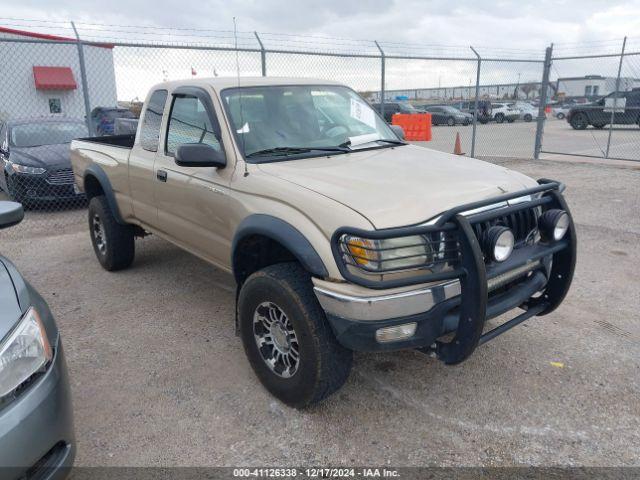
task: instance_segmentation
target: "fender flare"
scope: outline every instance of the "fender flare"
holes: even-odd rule
[[[107,175],[99,165],[95,164],[91,164],[86,169],[83,176],[83,180],[86,194],[86,184],[87,178],[92,176],[97,180],[101,187],[107,200],[109,206],[116,221],[120,224],[124,225],[128,224],[123,219],[120,213],[113,190]]]
[[[276,241],[289,250],[309,273],[318,277],[325,278],[329,276],[328,272],[321,258],[314,248],[304,235],[292,225],[274,216],[263,214],[254,214],[245,218],[239,225],[232,241],[231,260],[234,276],[238,284],[239,274],[235,269],[234,260],[238,246],[242,240],[252,235],[261,235]]]

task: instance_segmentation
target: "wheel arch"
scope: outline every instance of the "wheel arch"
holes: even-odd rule
[[[244,219],[239,225],[233,238],[231,252],[231,261],[234,277],[238,286],[242,285],[246,279],[252,273],[271,264],[294,260],[299,262],[306,271],[315,276],[325,278],[329,276],[328,272],[320,256],[305,236],[293,226],[283,220],[273,216],[264,214],[254,214]]]
[[[113,190],[107,175],[101,167],[95,164],[91,164],[85,170],[83,178],[84,189],[88,202],[92,198],[99,195],[104,195],[116,221],[121,224],[126,225],[120,213]]]

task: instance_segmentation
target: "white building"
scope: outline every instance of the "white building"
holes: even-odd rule
[[[23,31],[0,27],[0,63],[2,70],[0,77],[0,118],[4,119],[55,115],[81,119],[85,118],[85,109],[77,44],[55,43],[55,41],[69,41],[73,39],[56,36]],[[116,106],[117,100],[112,46],[106,45],[84,45],[84,53],[87,76],[87,85],[91,108],[98,106]],[[3,41],[3,39],[18,39],[23,41]]]
[[[557,95],[567,97],[585,97],[592,98],[605,96],[613,92],[616,87],[616,77],[606,77],[599,75],[589,75],[580,77],[570,77],[558,78],[556,85]],[[619,91],[628,91],[633,88],[640,87],[640,79],[628,77],[620,77]]]

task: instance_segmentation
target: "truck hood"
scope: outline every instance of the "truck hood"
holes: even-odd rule
[[[449,209],[462,204],[489,198],[535,186],[536,182],[526,176],[499,166],[467,157],[453,155],[413,145],[372,150],[341,155],[259,164],[259,170],[321,194],[353,209],[369,220],[376,229],[381,229],[422,223]]]

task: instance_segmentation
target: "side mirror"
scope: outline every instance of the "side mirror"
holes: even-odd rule
[[[222,151],[218,151],[206,144],[198,143],[190,143],[188,144],[183,144],[179,146],[175,155],[175,163],[180,166],[189,167],[213,167],[222,168],[226,166],[226,157]]]
[[[402,127],[398,125],[390,125],[390,126],[392,130],[400,140],[404,140],[405,138],[405,133]]]
[[[7,228],[15,225],[19,223],[23,220],[24,216],[24,212],[22,204],[14,202],[6,201],[0,201],[0,229]]]

